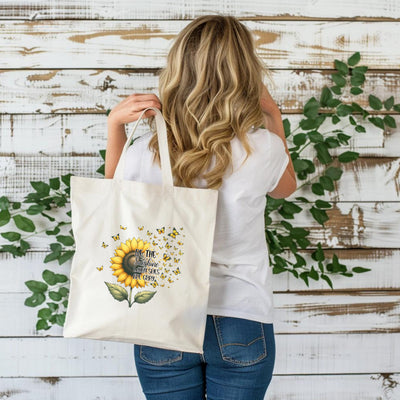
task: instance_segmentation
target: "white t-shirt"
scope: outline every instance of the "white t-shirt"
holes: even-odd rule
[[[288,164],[289,158],[285,151],[284,143],[280,137],[266,129],[260,128],[250,130],[247,134],[253,152],[244,163],[240,166],[246,155],[246,151],[237,137],[231,140],[233,172],[228,168],[223,179],[223,183],[219,190],[213,250],[211,259],[209,300],[207,314],[244,318],[265,323],[274,323],[273,307],[272,268],[269,264],[268,249],[265,236],[265,223],[264,214],[266,203],[266,194],[276,187]],[[156,164],[152,164],[153,153],[147,147],[153,133],[149,130],[134,141],[127,150],[124,175],[124,179],[162,185],[161,168]],[[206,180],[197,178],[195,187],[206,187]]]

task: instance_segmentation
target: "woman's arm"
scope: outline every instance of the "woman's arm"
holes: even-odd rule
[[[115,170],[121,155],[122,151],[127,139],[125,131],[125,124],[131,122],[136,121],[139,117],[143,110],[149,107],[155,107],[161,110],[161,104],[159,98],[154,94],[136,94],[136,93],[129,96],[115,106],[109,114],[107,120],[108,132],[108,136],[105,159],[105,178],[110,179],[114,177]],[[147,110],[143,116],[143,118],[147,118],[156,114],[154,110]]]
[[[297,187],[296,176],[285,136],[282,118],[280,110],[278,106],[272,98],[265,86],[264,87],[264,91],[260,102],[264,115],[265,124],[266,128],[280,137],[284,144],[286,153],[289,157],[289,163],[276,189],[268,194],[275,198],[286,197],[295,191]]]

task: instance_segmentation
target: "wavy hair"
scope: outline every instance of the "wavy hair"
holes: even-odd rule
[[[260,100],[262,92],[264,74],[270,79],[269,71],[255,52],[255,43],[250,30],[234,17],[216,14],[200,16],[192,21],[179,32],[168,54],[166,66],[159,74],[159,97],[162,105],[161,111],[166,122],[172,172],[175,186],[196,187],[194,181],[200,177],[206,180],[207,188],[218,189],[229,165],[233,169],[232,163],[231,140],[236,136],[241,142],[247,153],[245,160],[254,152],[247,139],[247,133],[251,128],[258,127],[264,123]],[[160,157],[154,115],[147,119],[153,135],[150,140],[148,149],[154,152],[153,159],[160,167]],[[213,156],[216,160],[213,169],[209,170]]]

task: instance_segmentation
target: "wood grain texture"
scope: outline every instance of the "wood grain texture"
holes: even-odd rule
[[[392,0],[357,2],[314,0],[273,2],[263,1],[220,3],[156,1],[150,4],[123,0],[117,2],[64,0],[52,2],[0,0],[0,193],[17,202],[33,189],[29,183],[69,173],[102,178],[96,171],[103,162],[97,151],[106,148],[107,128],[105,112],[131,93],[158,93],[158,72],[164,67],[168,50],[179,31],[198,15],[230,11],[254,32],[259,54],[272,73],[273,82],[266,81],[272,95],[293,128],[298,125],[304,105],[311,96],[318,98],[324,85],[330,86],[335,59],[344,60],[356,51],[361,53],[360,65],[368,65],[363,95],[355,96],[345,92],[342,98],[347,103],[355,101],[378,116],[393,115],[399,127],[399,113],[370,110],[367,97],[371,93],[384,100],[393,95],[397,104],[400,100],[400,49],[397,43],[400,32],[400,3]],[[350,268],[362,266],[372,270],[350,278],[333,276],[334,291],[323,281],[310,280],[310,287],[288,273],[273,274],[276,345],[274,376],[266,396],[267,400],[398,400],[400,396],[400,241],[400,128],[381,130],[367,123],[367,133],[354,135],[348,146],[330,150],[334,157],[346,150],[359,151],[359,160],[342,165],[343,177],[324,198],[334,203],[324,230],[305,210],[289,222],[310,230],[311,248],[300,251],[309,268],[317,263],[310,257],[312,251],[320,241],[328,258],[335,254]],[[42,263],[49,249],[49,237],[40,233],[29,240],[32,247],[22,259],[0,252],[0,398],[58,400],[71,399],[144,399],[133,358],[133,344],[62,338],[62,327],[55,326],[48,331],[35,331],[38,309],[23,305],[30,292],[24,282],[31,279],[40,280],[44,269],[69,275],[70,261],[60,266],[56,262]],[[350,134],[346,116],[337,126],[327,122],[321,131],[328,136],[330,130],[342,127]],[[301,155],[316,162],[316,176],[323,168],[315,158],[315,153],[309,145]],[[290,197],[304,196],[312,200],[319,198],[303,187]],[[64,220],[70,204],[65,209],[51,214]],[[143,134],[148,127],[141,123],[136,134]],[[293,262],[293,255],[286,251],[281,255]],[[272,227],[281,217],[274,212]],[[39,230],[45,228],[43,221],[37,224]],[[0,236],[0,244],[9,243]]]
[[[142,72],[136,69],[37,69],[33,71],[29,69],[6,69],[0,70],[0,87],[4,89],[0,93],[0,112],[14,114],[73,114],[104,113],[108,108],[112,108],[127,96],[133,93],[154,93],[158,95],[158,76],[160,69],[149,69]],[[331,69],[271,69],[271,79],[265,78],[265,82],[275,101],[279,106],[282,113],[291,114],[301,113],[305,104],[312,96],[319,97],[324,86],[334,86],[330,75],[336,72],[331,65]],[[371,93],[380,98],[385,99],[391,96],[396,97],[400,89],[400,73],[396,70],[367,70],[366,75],[366,82],[361,86],[365,93],[356,96],[351,94],[348,87],[340,97],[342,101],[348,104],[355,101],[372,113],[378,113],[369,107],[367,96]],[[385,109],[381,109],[383,114],[388,113]]]
[[[394,0],[383,0],[379,2],[368,0],[362,3],[339,0],[334,3],[328,0],[311,0],[295,1],[287,0],[278,2],[271,0],[244,2],[235,2],[234,6],[229,2],[223,1],[211,4],[205,1],[187,2],[178,2],[157,0],[151,3],[151,8],[148,3],[125,0],[119,0],[117,4],[103,0],[91,1],[80,1],[78,6],[76,1],[72,0],[57,1],[57,6],[50,2],[43,2],[35,0],[25,1],[13,1],[12,7],[7,0],[1,0],[0,5],[0,14],[2,18],[15,19],[29,19],[33,20],[44,19],[129,19],[145,19],[149,20],[168,19],[192,19],[198,16],[211,13],[224,13],[231,12],[240,19],[264,20],[272,19],[287,20],[316,19],[337,19],[344,20],[349,19],[374,21],[383,19],[393,21],[400,20],[400,4]]]
[[[400,396],[400,374],[380,373],[362,374],[306,375],[302,374],[296,375],[275,375],[268,389],[268,393],[265,399],[272,400],[288,399],[293,400],[308,400],[312,399],[335,400],[339,399],[358,400],[374,400],[378,399],[391,400],[397,400]],[[15,396],[20,400],[30,400],[34,399],[49,400],[68,400],[72,397],[78,400],[83,392],[87,399],[145,400],[138,378],[130,376],[117,376],[67,377],[50,376],[34,378],[2,378],[0,382],[0,395],[5,398]],[[321,388],[324,388],[324,393],[321,393]]]
[[[77,20],[23,21],[3,20],[0,24],[0,42],[4,44],[0,49],[0,68],[103,68],[160,68],[165,66],[167,52],[178,33],[189,22],[180,20],[167,20],[151,21],[147,20],[115,21],[90,20],[82,22]],[[362,55],[361,64],[378,69],[398,69],[400,61],[400,48],[397,44],[397,38],[400,32],[400,22],[391,22],[333,21],[328,23],[324,21],[242,21],[254,33],[257,51],[269,68],[291,69],[296,68],[332,68],[335,58],[345,59],[358,50]]]

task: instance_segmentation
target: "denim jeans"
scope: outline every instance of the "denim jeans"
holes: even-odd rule
[[[147,400],[263,400],[271,380],[275,361],[275,346],[274,329],[272,323],[263,323],[241,318],[212,315],[207,315],[206,329],[203,347],[204,355],[196,353],[163,349],[144,345],[134,345],[134,359],[140,383]]]

